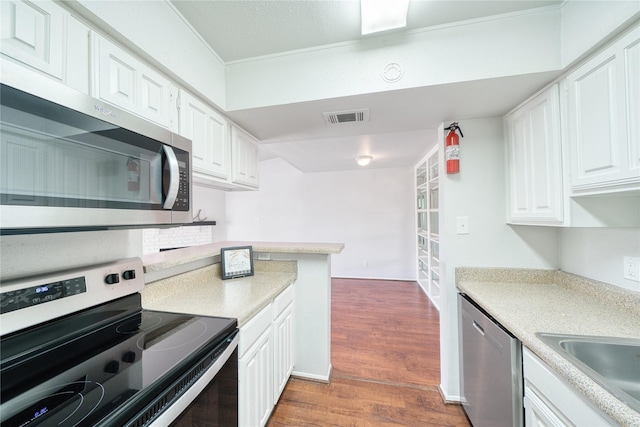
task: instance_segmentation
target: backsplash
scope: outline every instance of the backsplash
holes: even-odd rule
[[[161,249],[179,248],[184,247],[201,245],[213,243],[213,232],[214,226],[187,226],[181,227],[160,229],[156,228],[146,229],[143,230],[143,255],[160,252]]]

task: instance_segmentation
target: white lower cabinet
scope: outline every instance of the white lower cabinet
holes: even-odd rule
[[[533,388],[525,386],[525,396],[524,401],[526,425],[529,427],[563,427],[568,425],[567,421],[560,419],[556,412],[542,400],[534,390]]]
[[[239,411],[238,424],[242,427],[260,427],[266,425],[273,408],[276,403],[290,376],[294,366],[293,329],[293,303],[294,289],[292,285],[285,290],[271,303],[240,328],[239,359]]]
[[[272,326],[273,312],[272,304],[270,304],[248,322],[240,328],[239,357],[239,415],[238,420],[239,426],[256,427],[265,425],[273,407],[273,350],[272,346],[273,340]]]
[[[540,359],[524,346],[523,348],[525,425],[538,427],[555,426],[615,426],[615,422],[607,416],[596,409],[571,386],[567,383]]]
[[[274,344],[274,404],[276,404],[281,394],[285,387],[294,367],[294,344],[293,346],[294,334],[293,299],[294,287],[290,286],[278,296],[274,302],[273,340]]]

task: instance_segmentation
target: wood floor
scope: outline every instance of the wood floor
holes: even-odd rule
[[[268,423],[268,427],[297,426],[470,426],[461,406],[443,404],[439,391],[439,315],[415,282],[350,279],[332,279],[332,354],[333,374],[331,383],[327,384],[292,378],[287,385]]]

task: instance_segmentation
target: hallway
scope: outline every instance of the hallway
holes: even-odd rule
[[[331,383],[326,384],[292,378],[287,385],[268,423],[268,427],[295,426],[470,426],[460,406],[443,404],[438,388],[439,380],[439,314],[415,282],[354,279],[332,279],[332,355],[333,373]]]

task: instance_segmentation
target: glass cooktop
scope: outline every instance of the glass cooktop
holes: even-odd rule
[[[139,293],[3,337],[0,343],[0,421],[3,427],[42,425],[76,426],[121,425],[134,418],[162,393],[173,386],[175,396],[181,393],[179,378],[193,367],[210,362],[218,347],[225,347],[236,330],[236,319],[220,318],[141,310]]]

